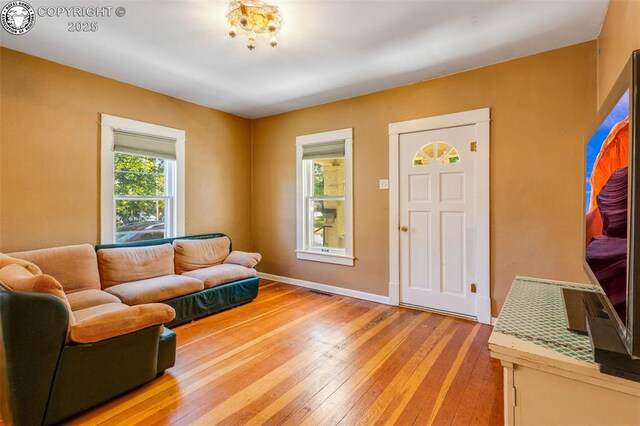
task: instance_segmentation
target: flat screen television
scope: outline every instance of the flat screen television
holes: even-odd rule
[[[640,357],[640,238],[637,234],[640,230],[640,155],[639,138],[640,126],[637,115],[639,108],[638,85],[640,81],[638,63],[640,51],[635,51],[610,94],[600,108],[596,125],[586,145],[585,214],[584,264],[591,281],[602,288],[606,298],[602,298],[604,307],[627,351],[633,357]]]

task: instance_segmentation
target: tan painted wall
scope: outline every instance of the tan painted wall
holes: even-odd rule
[[[611,0],[607,13],[598,41],[599,56],[597,61],[598,79],[598,106],[605,100],[616,80],[630,57],[632,51],[640,48],[640,0]]]
[[[96,243],[99,237],[99,116],[101,112],[183,129],[187,131],[187,234],[215,231],[229,233],[239,249],[252,246],[264,255],[261,271],[386,295],[388,290],[388,193],[377,189],[377,180],[388,176],[387,123],[485,107],[492,107],[491,216],[492,295],[496,314],[515,274],[579,281],[586,281],[580,262],[583,134],[593,121],[596,90],[595,44],[591,42],[430,81],[249,122],[241,118],[3,48],[0,72],[0,98],[2,119],[0,145],[0,250],[9,251],[83,242]],[[295,260],[295,136],[346,127],[354,127],[355,246],[357,261],[353,268]]]
[[[586,281],[581,262],[582,218],[583,139],[595,116],[596,94],[596,42],[582,44],[429,81],[253,121],[253,196],[252,239],[254,248],[263,254],[260,271],[383,295],[388,295],[388,191],[377,190],[378,179],[388,177],[388,123],[487,107],[491,107],[491,270],[493,315],[499,311],[515,274],[572,281]],[[295,260],[295,136],[347,127],[354,128],[354,214],[356,267],[347,267]]]
[[[10,251],[85,242],[97,244],[99,237],[99,126],[100,112],[186,130],[186,232],[190,234],[210,232],[224,232],[231,236],[236,247],[248,249],[250,245],[251,129],[248,120],[41,59],[3,48],[0,72],[2,126],[0,136],[0,251]]]

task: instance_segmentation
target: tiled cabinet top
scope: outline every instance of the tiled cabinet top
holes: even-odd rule
[[[593,363],[593,357],[589,337],[567,330],[567,325],[564,304],[562,296],[562,288],[574,288],[589,291],[599,291],[597,287],[592,285],[583,285],[553,281],[541,280],[531,278],[517,277],[514,281],[496,324],[494,331],[528,341],[538,345],[578,360]]]

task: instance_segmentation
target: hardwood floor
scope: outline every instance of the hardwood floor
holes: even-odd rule
[[[241,424],[328,425],[413,424],[498,425],[503,423],[502,392],[502,375],[499,363],[490,358],[486,346],[491,327],[459,319],[334,295],[329,297],[311,292],[307,289],[276,282],[262,281],[258,298],[252,303],[175,328],[178,341],[177,364],[160,378],[72,420],[70,424],[176,424],[180,425]]]

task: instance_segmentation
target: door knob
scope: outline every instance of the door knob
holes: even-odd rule
[[[399,229],[403,232],[407,232],[408,231],[408,227],[405,225],[406,226],[403,226]]]

